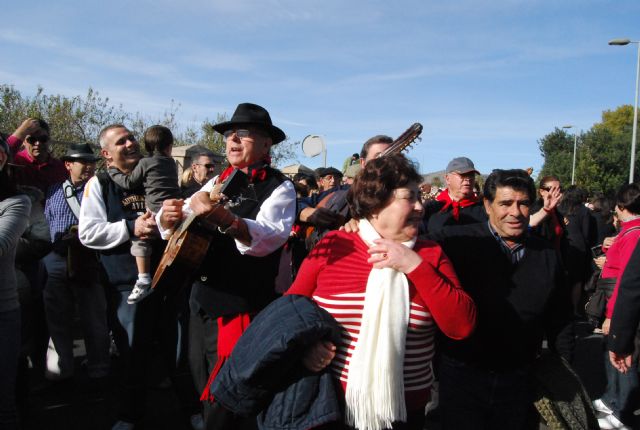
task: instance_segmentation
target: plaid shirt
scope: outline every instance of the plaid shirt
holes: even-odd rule
[[[515,246],[511,247],[506,242],[494,229],[489,221],[487,221],[488,226],[491,232],[500,245],[503,252],[509,257],[512,264],[516,264],[524,257],[525,251],[525,247],[523,243],[516,243]]]
[[[58,241],[69,229],[73,225],[78,225],[78,220],[67,203],[64,193],[63,186],[63,181],[50,187],[47,193],[44,213],[49,225],[52,243]],[[82,201],[83,192],[86,182],[78,186],[74,190],[79,202]]]

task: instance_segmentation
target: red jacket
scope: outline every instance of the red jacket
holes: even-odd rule
[[[613,293],[608,302],[605,314],[606,318],[611,318],[617,297],[620,282],[622,274],[637,243],[640,238],[640,228],[628,231],[634,227],[640,227],[640,218],[638,218],[622,223],[621,229],[617,236],[616,240],[606,252],[606,261],[602,271],[602,278],[617,278]]]

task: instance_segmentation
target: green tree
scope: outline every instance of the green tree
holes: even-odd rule
[[[549,175],[553,175],[558,176],[562,184],[569,184],[571,180],[572,162],[574,138],[563,129],[555,128],[555,130],[542,138],[539,142],[539,147],[544,160],[544,164],[539,174],[539,178]]]
[[[629,105],[624,105],[612,110],[605,110],[602,115],[602,121],[593,125],[590,130],[581,134],[578,138],[576,169],[576,185],[586,189],[590,194],[601,192],[608,194],[614,194],[620,186],[627,182],[630,162],[630,148],[633,119],[633,108]],[[545,136],[539,141],[540,149],[545,161],[541,171],[540,176],[551,174],[558,176],[563,184],[570,184],[573,149],[573,137],[557,127],[553,132]],[[636,168],[635,177],[639,179],[640,167],[638,163],[639,157],[636,153]]]
[[[125,125],[140,139],[147,128],[152,125],[159,124],[170,128],[173,132],[176,146],[196,144],[202,145],[219,154],[224,154],[225,145],[222,136],[211,128],[213,124],[228,120],[227,113],[218,113],[214,122],[205,119],[199,127],[183,127],[179,124],[178,113],[181,105],[172,99],[161,117],[152,117],[139,112],[133,113],[125,111],[122,105],[113,105],[108,98],[102,97],[90,87],[85,96],[47,95],[42,87],[38,87],[36,93],[32,98],[24,96],[12,86],[3,84],[0,88],[0,132],[10,135],[27,117],[42,118],[50,124],[52,140],[60,143],[53,145],[54,155],[59,156],[66,150],[65,143],[90,143],[97,144],[97,137],[101,129],[108,124],[121,123]],[[295,158],[295,147],[298,143],[287,140],[273,147],[272,152],[273,165]]]

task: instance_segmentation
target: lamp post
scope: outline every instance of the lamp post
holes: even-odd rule
[[[573,157],[572,168],[571,185],[575,185],[575,173],[576,161],[577,141],[577,131],[574,135],[574,140]],[[573,125],[565,125],[561,127],[564,129],[568,129],[573,128]]]
[[[634,113],[631,150],[630,172],[629,177],[629,183],[633,183],[634,181],[635,158],[637,129],[638,113],[638,98],[640,75],[640,41],[632,41],[628,39],[614,39],[609,41],[609,45],[618,46],[622,46],[634,43],[638,45],[638,54],[636,76],[636,85],[635,96]]]

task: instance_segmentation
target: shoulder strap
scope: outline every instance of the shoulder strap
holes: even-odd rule
[[[67,179],[62,183],[63,194],[68,205],[75,217],[79,220],[80,216],[80,203],[77,197],[75,188],[69,179]]]
[[[633,227],[632,227],[625,231],[621,236],[622,237],[628,233],[635,230],[640,230],[640,226],[635,226]]]

